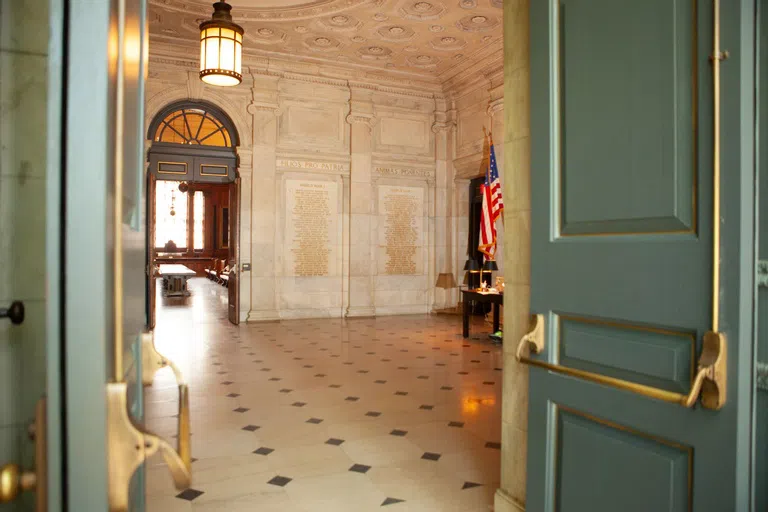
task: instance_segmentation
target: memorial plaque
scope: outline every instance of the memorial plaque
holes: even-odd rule
[[[397,186],[379,185],[378,190],[379,230],[379,254],[378,262],[379,274],[392,275],[417,275],[423,273],[424,207],[424,189],[420,187]]]
[[[336,274],[336,259],[338,252],[338,183],[326,181],[286,180],[286,199],[285,262],[288,275],[303,277],[322,276],[332,276]]]

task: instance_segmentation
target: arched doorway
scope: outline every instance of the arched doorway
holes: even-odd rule
[[[146,137],[152,143],[148,152],[149,171],[147,175],[147,324],[152,329],[155,325],[157,268],[162,264],[180,264],[195,272],[197,276],[207,276],[228,289],[228,318],[232,324],[239,324],[239,293],[238,270],[239,232],[239,178],[236,148],[239,144],[239,135],[232,121],[221,109],[207,102],[186,100],[172,103],[161,109],[151,122]],[[178,230],[158,230],[158,219],[167,213],[176,217]],[[170,212],[158,212],[156,207],[158,194],[170,196]]]

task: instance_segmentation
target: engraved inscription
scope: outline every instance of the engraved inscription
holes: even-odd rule
[[[277,159],[277,167],[282,168],[308,170],[316,170],[332,172],[349,172],[349,164],[343,163],[316,162],[308,161],[281,159]]]
[[[287,227],[285,235],[287,250],[285,255],[291,275],[303,277],[318,276],[329,276],[334,274],[337,233],[337,184],[330,182],[288,180],[286,184],[287,199],[286,203]]]
[[[429,169],[407,168],[385,167],[375,167],[375,173],[381,176],[396,176],[403,177],[426,178],[434,178],[434,171]]]
[[[423,189],[418,187],[379,186],[380,245],[383,249],[380,253],[380,258],[384,260],[380,264],[380,273],[391,275],[412,275],[421,273],[421,265],[423,230]]]

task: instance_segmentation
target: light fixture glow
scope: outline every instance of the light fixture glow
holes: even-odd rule
[[[214,12],[211,19],[200,23],[200,79],[207,84],[218,86],[234,86],[242,83],[242,46],[244,31],[242,27],[233,22],[230,13],[232,6],[223,1],[219,1],[213,4]]]

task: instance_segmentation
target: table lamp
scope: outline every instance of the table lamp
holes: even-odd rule
[[[491,281],[492,279],[492,275],[493,271],[498,271],[498,266],[496,260],[488,260],[483,263],[481,274],[481,282],[483,279],[483,274],[487,273],[491,274]],[[489,280],[489,282],[489,288],[491,285]]]

